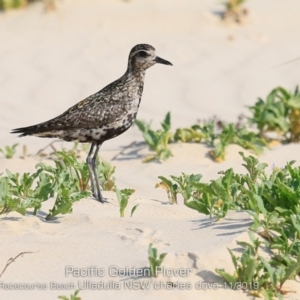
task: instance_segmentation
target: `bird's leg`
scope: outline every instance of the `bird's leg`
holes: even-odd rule
[[[101,193],[99,178],[98,172],[97,169],[96,161],[101,144],[96,144],[96,149],[94,155],[92,159],[92,163],[91,165],[93,172],[93,173],[95,180],[95,185],[97,192],[97,194],[96,199],[101,202],[103,203],[104,201],[104,199]]]
[[[93,143],[92,142],[88,155],[86,159],[86,162],[88,166],[89,170],[89,174],[91,186],[91,190],[94,197],[97,198],[95,194],[94,181],[94,175],[92,167],[92,156],[95,144]]]

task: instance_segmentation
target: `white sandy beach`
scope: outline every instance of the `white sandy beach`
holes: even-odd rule
[[[155,47],[159,56],[172,62],[174,66],[157,65],[147,71],[143,95],[138,118],[147,122],[153,120],[154,127],[159,125],[168,111],[172,113],[172,128],[194,125],[198,119],[208,119],[215,115],[226,121],[233,121],[260,97],[264,98],[271,90],[279,85],[291,90],[300,82],[300,61],[280,67],[277,66],[300,56],[299,10],[300,2],[296,0],[247,0],[246,6],[250,13],[242,25],[222,23],[218,14],[222,8],[221,1],[203,0],[134,0],[130,1],[112,0],[57,0],[57,10],[45,13],[40,2],[25,9],[0,14],[0,91],[1,111],[0,148],[14,143],[25,144],[32,155],[52,141],[28,136],[20,139],[9,133],[11,129],[36,124],[56,116],[74,104],[118,78],[125,72],[130,48],[139,43],[148,43]],[[162,163],[142,163],[142,156],[149,151],[145,148],[130,156],[130,149],[111,162],[116,168],[116,180],[118,188],[132,188],[136,190],[131,199],[124,218],[120,218],[115,192],[103,192],[109,203],[102,204],[92,199],[84,199],[74,204],[73,214],[59,215],[54,221],[46,222],[44,218],[54,201],[47,201],[37,216],[13,213],[0,217],[0,273],[9,259],[24,251],[34,252],[20,257],[8,267],[0,280],[0,299],[11,300],[57,299],[58,295],[69,295],[83,285],[83,281],[106,283],[105,290],[84,289],[78,294],[83,300],[104,299],[228,299],[232,300],[251,299],[245,292],[230,290],[214,272],[215,268],[222,268],[233,272],[233,266],[227,248],[236,248],[236,240],[246,240],[251,220],[246,213],[230,212],[225,219],[217,222],[183,205],[170,205],[164,190],[155,188],[159,176],[201,173],[205,181],[216,178],[219,171],[232,168],[237,172],[243,172],[242,159],[237,152],[252,153],[237,146],[229,146],[225,162],[217,164],[208,157],[206,147],[198,144],[173,144],[171,148],[174,156]],[[151,288],[129,289],[125,284],[135,278],[131,276],[115,276],[114,270],[126,268],[140,270],[148,266],[147,251],[150,242],[161,252],[168,252],[163,264],[170,272],[177,269],[188,270],[188,276],[162,275],[155,279],[143,278],[139,282],[151,282]],[[260,161],[281,167],[289,160],[300,162],[300,144],[292,144],[267,150],[259,157]],[[142,142],[142,136],[135,125],[121,136],[104,144],[99,153],[107,161],[133,141]],[[12,159],[0,158],[0,173],[8,169],[14,172],[33,172],[38,159],[33,157],[20,159],[21,150],[20,146],[17,157]],[[7,290],[1,287],[1,283],[38,283],[45,286],[40,290]],[[84,269],[95,266],[103,276],[77,276],[67,273],[67,266]],[[286,299],[300,299],[300,282],[287,281],[286,288],[296,292],[285,295]],[[133,217],[128,217],[134,204],[140,204]],[[168,282],[176,283],[177,287],[170,290],[165,287]],[[62,283],[68,283],[69,290],[59,289]],[[216,282],[217,288],[211,286]]]

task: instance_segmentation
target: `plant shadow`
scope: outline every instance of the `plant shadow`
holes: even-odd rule
[[[54,224],[60,223],[61,216],[56,217],[56,216],[54,217],[50,220],[46,220],[46,218],[48,215],[49,214],[44,212],[40,210],[35,214],[37,215],[34,215],[33,211],[27,211],[24,217],[29,216],[35,217],[39,219],[41,221],[47,223],[56,223]],[[21,221],[21,217],[10,216],[6,216],[4,217],[0,218],[0,222],[7,221],[12,221],[16,222]]]
[[[220,18],[221,19],[225,18],[224,17],[224,10],[212,10],[211,13],[216,16]]]
[[[55,216],[51,218],[53,219],[47,220],[46,218],[48,215],[49,214],[42,211],[39,211],[37,215],[36,215],[42,222],[52,224],[56,224],[61,223],[60,218],[61,220],[62,216]]]
[[[20,221],[21,217],[14,217],[10,216],[12,217],[5,216],[1,218],[0,216],[0,221]]]
[[[223,236],[239,234],[244,232],[251,226],[253,222],[250,217],[236,218],[225,218],[218,221],[216,217],[210,217],[212,218],[207,218],[199,220],[194,220],[190,221],[198,225],[197,228],[192,229],[194,230],[198,230],[209,227],[212,227],[213,230],[227,230],[225,231],[227,232],[215,234],[218,236]]]
[[[149,267],[143,267],[139,268],[135,268],[131,270],[128,270],[124,273],[119,271],[118,274],[121,277],[127,277],[119,281],[137,280],[146,278],[150,279],[151,278],[150,271]]]
[[[216,275],[214,272],[207,270],[202,270],[198,272],[195,274],[203,279],[203,283],[207,283],[211,284],[216,283],[220,285],[223,285],[225,281],[224,280],[221,276]]]

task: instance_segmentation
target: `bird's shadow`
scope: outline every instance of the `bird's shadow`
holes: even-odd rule
[[[147,155],[148,154],[140,153],[141,151],[145,151],[148,147],[146,143],[144,142],[139,142],[135,141],[126,146],[121,147],[121,149],[111,160],[121,161],[136,160],[140,160],[144,159]]]

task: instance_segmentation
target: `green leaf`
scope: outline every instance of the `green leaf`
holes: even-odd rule
[[[139,205],[140,204],[137,204],[132,208],[131,212],[130,217],[132,217],[134,213]]]
[[[171,128],[171,114],[172,113],[168,112],[165,117],[164,121],[161,123],[162,127],[165,132],[169,131]]]
[[[190,208],[196,210],[201,213],[206,214],[204,215],[209,215],[210,213],[210,211],[205,203],[200,203],[202,202],[195,200],[191,200],[193,201],[189,201],[185,202],[185,205]]]
[[[148,258],[150,265],[149,270],[150,268],[150,273],[152,277],[157,277],[157,271],[158,267],[160,267],[163,261],[167,254],[168,253],[163,253],[159,255],[159,257],[158,259],[157,249],[153,247],[151,242],[148,247]]]
[[[120,208],[120,217],[124,217],[125,210],[128,204],[128,201],[129,197],[136,191],[133,189],[124,189],[120,190],[116,187],[115,189],[116,193]]]
[[[261,257],[262,258],[260,258],[263,264],[267,270],[272,284],[274,285],[272,286],[276,286],[277,282],[275,275],[274,277],[275,273],[275,270],[270,264],[268,261]]]
[[[215,270],[217,274],[218,274],[227,282],[231,284],[229,285],[233,287],[236,286],[237,281],[235,277],[224,271],[224,269],[218,269],[216,268]]]

